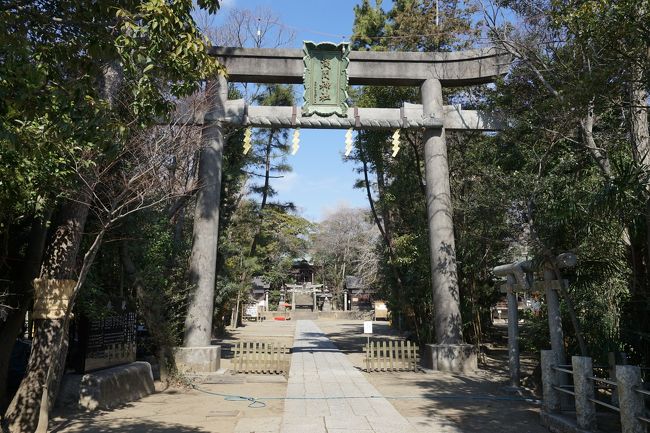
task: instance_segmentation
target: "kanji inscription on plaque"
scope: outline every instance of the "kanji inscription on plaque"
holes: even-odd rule
[[[336,44],[328,42],[316,43],[305,40],[304,45],[304,97],[303,116],[309,116],[315,114],[322,116],[328,116],[335,114],[341,117],[347,116],[347,101],[348,71],[350,47],[348,42]]]

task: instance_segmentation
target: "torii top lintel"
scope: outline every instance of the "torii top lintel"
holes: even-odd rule
[[[414,52],[394,52],[354,51],[350,52],[349,85],[383,85],[416,86],[428,79],[437,79],[441,81],[442,86],[449,87],[489,83],[497,77],[506,73],[511,61],[510,55],[491,47],[487,48],[454,52],[438,52],[434,53]],[[254,48],[212,47],[210,51],[227,69],[229,82],[296,84],[302,83],[304,70],[303,58],[304,52],[299,49],[276,49]]]

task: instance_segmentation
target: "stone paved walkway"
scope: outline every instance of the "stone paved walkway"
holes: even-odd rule
[[[306,433],[365,432],[388,433],[417,432],[446,432],[453,433],[458,431],[452,426],[439,424],[435,419],[419,420],[407,420],[363,376],[322,332],[313,321],[297,321],[290,373],[281,428],[281,433]]]

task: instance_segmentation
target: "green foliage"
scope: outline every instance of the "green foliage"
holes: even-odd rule
[[[289,276],[289,271],[295,258],[303,256],[307,250],[307,238],[312,226],[310,222],[287,211],[284,207],[269,205],[262,211],[263,217],[259,218],[259,206],[255,201],[243,198],[239,203],[226,227],[222,226],[219,241],[219,260],[222,264],[218,275],[215,319],[218,326],[223,327],[229,312],[234,309],[237,301],[247,302],[253,276],[261,276],[266,283],[270,284],[272,292],[281,289]],[[250,255],[250,246],[256,236],[258,236],[258,245],[254,255]],[[277,300],[272,305],[277,305]]]
[[[644,32],[648,25],[647,2],[551,2],[533,11],[522,2],[509,2],[529,26],[528,33],[516,41],[521,52],[525,54],[495,95],[494,104],[508,116],[510,127],[499,136],[498,141],[512,148],[511,157],[514,179],[508,187],[519,206],[518,213],[530,232],[530,254],[539,257],[568,250],[574,251],[580,259],[576,270],[570,274],[569,294],[583,329],[590,351],[602,361],[607,351],[624,349],[637,357],[637,362],[647,358],[649,343],[642,335],[648,329],[647,310],[648,216],[648,169],[644,149],[638,149],[629,117],[630,89],[647,90],[647,55],[648,39]],[[562,304],[569,352],[576,352],[575,334],[568,322],[566,304]],[[589,147],[585,120],[591,111],[594,126],[590,133],[600,156]]]
[[[382,50],[384,47],[376,42],[386,35],[385,28],[387,16],[381,7],[381,0],[376,0],[374,8],[370,3],[370,0],[363,0],[361,4],[354,7],[355,20],[354,27],[354,32],[351,38],[352,42],[352,48],[355,50]]]
[[[147,325],[156,327],[156,333],[167,338],[167,342],[155,341],[156,344],[165,343],[172,347],[182,343],[185,316],[190,291],[186,281],[186,266],[190,253],[191,226],[184,227],[182,235],[174,234],[174,228],[166,216],[165,207],[161,206],[137,213],[125,221],[125,226],[137,225],[138,232],[131,232],[122,227],[112,232],[100,251],[98,259],[76,304],[77,312],[92,318],[105,313],[105,307],[108,301],[123,300],[136,307],[142,319],[142,310],[156,310],[156,323]],[[139,283],[146,292],[144,301],[153,302],[155,306],[142,304],[133,284],[125,273],[121,258],[120,250],[123,242],[127,243],[130,259],[135,263]],[[152,352],[156,354],[159,347],[151,347]]]
[[[272,289],[279,288],[285,282],[294,259],[298,257],[303,257],[307,252],[308,245],[307,240],[312,224],[302,217],[289,213],[281,207],[271,206],[264,210],[264,216],[262,222],[262,228],[258,250],[258,256],[264,271],[262,275],[267,283],[271,284]]]
[[[84,233],[102,233],[108,224],[107,214],[118,208],[127,213],[150,204],[149,199],[160,200],[177,192],[148,190],[129,203],[138,180],[130,182],[144,163],[148,136],[142,131],[170,113],[179,99],[200,89],[201,82],[223,72],[221,65],[207,53],[208,44],[193,20],[195,4],[188,0],[50,1],[49,0],[3,2],[0,8],[0,163],[0,241],[4,245],[11,243],[16,256],[22,255],[26,240],[15,233],[40,215],[49,215],[63,198],[77,200],[82,182],[95,192]],[[139,305],[140,312],[156,311],[157,331],[166,337],[156,343],[170,347],[177,344],[186,301],[185,266],[189,249],[173,232],[167,215],[169,200],[164,200],[141,220],[132,214],[128,219],[138,230],[114,229],[105,236],[110,242],[100,250],[99,261],[90,274],[85,289],[80,292],[78,311],[93,316],[105,314],[108,299],[127,298],[133,303],[154,299],[153,305]],[[142,298],[130,292],[131,281],[126,282],[118,246],[131,237],[136,271],[148,293]],[[4,265],[4,251],[0,276],[13,278],[24,273],[18,260]],[[152,164],[139,179],[149,176],[163,183],[174,177],[170,170],[163,175]],[[214,13],[219,5],[217,0],[200,0],[198,6]],[[92,240],[84,235],[81,245],[86,249]],[[187,233],[181,239],[192,239]]]
[[[252,193],[261,195],[261,209],[265,207],[268,199],[272,198],[277,194],[272,185],[272,179],[292,171],[291,167],[287,162],[287,156],[290,147],[288,141],[289,129],[270,129],[255,129],[252,142],[252,152],[246,164],[253,170],[252,176],[260,178],[260,182],[254,183],[251,187]],[[255,101],[258,105],[273,106],[295,106],[295,99],[292,87],[287,85],[270,85],[262,92],[256,96]]]
[[[196,91],[199,81],[222,71],[216,61],[207,55],[206,44],[192,18],[192,1],[165,2],[158,0],[136,1],[125,0],[117,2],[102,1],[90,2],[9,2],[0,6],[0,42],[3,48],[0,58],[0,207],[4,209],[0,222],[0,234],[5,234],[9,223],[29,216],[52,203],[74,185],[76,175],[85,168],[117,153],[134,125],[146,125],[172,108],[174,98]],[[209,10],[215,10],[219,2],[213,0],[200,2]]]
[[[269,292],[269,306],[268,306],[270,311],[276,311],[278,310],[278,306],[281,299],[281,294],[280,290],[273,290]]]
[[[565,277],[570,279],[569,295],[594,356],[602,357],[607,350],[625,349],[640,356],[647,333],[647,304],[639,294],[646,289],[648,168],[642,165],[643,152],[630,152],[629,127],[624,104],[633,67],[647,64],[647,7],[636,2],[605,3],[597,2],[549,2],[532,8],[529,2],[504,2],[529,26],[515,46],[533,60],[516,62],[506,79],[493,88],[468,88],[444,94],[448,101],[501,113],[509,127],[497,135],[447,134],[459,278],[465,337],[478,340],[489,322],[489,310],[499,296],[491,270],[495,265],[525,258],[540,260],[547,255],[571,250],[579,256],[579,266]],[[416,331],[421,341],[431,338],[430,272],[423,188],[422,136],[406,132],[398,158],[389,158],[388,133],[361,132],[354,159],[367,170],[377,215],[389,238],[381,243],[382,276],[392,310],[406,314],[408,327]],[[470,47],[477,33],[471,22],[472,8],[458,12],[454,2],[440,2],[442,29],[436,28],[432,1],[396,1],[388,12],[365,1],[355,8],[354,46],[359,49],[443,51]],[[399,107],[402,102],[419,102],[416,89],[361,88],[357,97],[359,106]],[[594,110],[596,122],[592,133],[610,169],[608,173],[585,145],[581,124],[588,110]],[[545,316],[530,318],[529,350],[537,350],[548,345]],[[576,336],[569,322],[567,305],[563,302],[564,327],[571,353],[577,350]],[[647,66],[643,66],[643,76],[647,87]],[[366,188],[365,179],[357,185]]]
[[[395,317],[416,333],[420,341],[429,342],[433,339],[430,264],[424,189],[423,143],[421,132],[402,131],[402,147],[397,158],[391,158],[390,131],[364,131],[359,133],[356,150],[352,158],[362,167],[357,170],[362,174],[366,171],[378,218],[386,234],[380,243],[381,256],[380,273],[385,296]],[[440,27],[436,27],[436,1],[395,1],[388,13],[381,10],[381,2],[372,7],[369,1],[365,1],[355,8],[355,24],[352,45],[358,49],[424,51],[445,51],[467,48],[478,35],[477,29],[472,26],[470,18],[477,9],[467,6],[460,7],[456,1],[439,1]],[[477,275],[473,272],[481,263],[473,264],[470,259],[481,256],[483,267],[488,257],[483,257],[480,250],[489,241],[475,244],[475,240],[488,235],[476,227],[477,220],[488,226],[492,221],[484,219],[484,210],[491,205],[482,198],[482,203],[475,206],[473,201],[489,188],[490,177],[481,178],[473,171],[486,156],[478,151],[485,145],[479,141],[458,142],[468,148],[461,157],[449,156],[454,183],[455,205],[462,199],[464,207],[458,207],[454,216],[457,224],[460,218],[464,228],[474,227],[474,233],[469,230],[460,237],[457,231],[457,254],[468,259],[466,270],[464,261],[460,261],[462,283],[474,293],[476,286],[486,287],[486,272]],[[404,87],[366,87],[359,91],[357,105],[364,107],[399,107],[405,102],[420,103],[419,89]],[[356,186],[366,189],[366,182],[363,178]],[[490,253],[498,254],[499,249],[490,245]],[[470,308],[476,302],[466,302]]]
[[[154,116],[167,113],[174,108],[174,102],[169,96],[177,97],[191,94],[197,90],[200,80],[223,72],[222,67],[207,53],[208,39],[202,36],[192,16],[192,1],[181,1],[167,2],[159,0],[149,0],[130,7],[118,7],[115,13],[117,25],[120,31],[114,43],[124,70],[125,79],[132,101],[129,108],[143,124]],[[216,2],[208,2],[214,11]]]
[[[449,51],[470,47],[475,39],[480,36],[480,28],[471,22],[479,7],[456,0],[393,0],[392,8],[386,13],[382,8],[382,0],[376,0],[375,5],[371,5],[369,0],[364,0],[361,4],[354,7],[355,19],[352,38],[352,48],[362,50],[397,50],[420,51]],[[441,25],[436,26],[436,19]]]

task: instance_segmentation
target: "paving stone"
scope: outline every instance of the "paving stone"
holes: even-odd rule
[[[413,432],[413,427],[404,417],[387,416],[387,414],[382,414],[382,416],[368,417],[367,419],[373,431],[377,433],[382,433]]]
[[[315,418],[294,418],[284,416],[282,422],[280,429],[281,433],[328,433],[324,423],[324,418],[319,417]]]
[[[373,432],[373,430],[360,430],[350,429],[344,428],[346,429],[328,429],[327,432],[330,433],[348,433],[367,432]],[[393,432],[396,433],[405,433],[403,432]]]
[[[305,405],[305,411],[307,417],[319,417],[330,416],[331,414],[329,410],[329,406],[327,405],[326,400],[320,400],[316,401],[307,401]]]
[[[395,433],[408,433],[416,431],[414,426],[398,413],[395,409],[363,376],[322,332],[314,322],[301,320],[296,323],[294,343],[281,431],[285,433],[356,432]],[[331,397],[351,397],[337,399]]]
[[[330,412],[334,416],[354,416],[354,412],[349,404],[343,400],[335,399],[337,400],[328,400],[327,402]]]
[[[359,431],[360,430],[372,430],[368,421],[365,417],[358,416],[354,416],[340,417],[332,416],[330,417],[325,417],[325,425],[329,432],[332,429],[351,429]]]
[[[394,417],[398,417],[399,413],[387,400],[383,399],[371,399],[369,402],[371,407],[379,414],[385,417],[388,416]]]
[[[368,400],[364,399],[347,399],[350,401],[350,405],[355,415],[362,416],[377,416],[379,415],[374,409]]]

